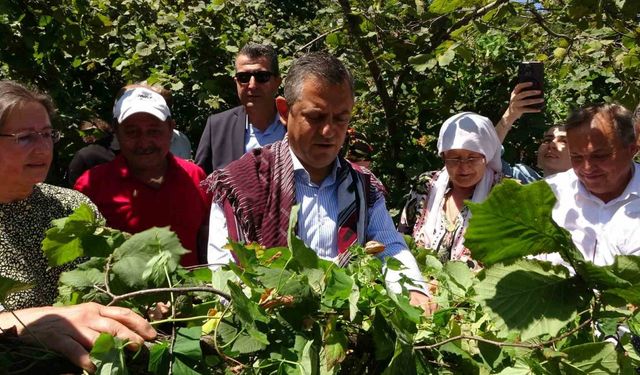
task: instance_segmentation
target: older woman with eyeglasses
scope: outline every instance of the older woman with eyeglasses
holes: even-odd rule
[[[50,119],[54,109],[51,99],[46,95],[28,89],[20,84],[10,81],[0,81],[0,283],[3,277],[34,285],[31,289],[10,294],[0,305],[0,332],[4,332],[15,326],[19,338],[34,344],[42,343],[66,356],[75,364],[88,370],[94,369],[87,351],[101,332],[107,332],[132,341],[133,345],[139,345],[146,338],[154,338],[155,332],[146,321],[127,309],[116,307],[107,307],[92,303],[63,308],[50,306],[56,298],[59,275],[63,269],[59,267],[49,267],[41,248],[41,243],[52,220],[67,216],[83,202],[97,210],[90,200],[79,192],[42,183],[47,175],[52,159],[54,143],[61,137],[52,127]]]
[[[41,248],[41,243],[53,219],[67,216],[82,203],[89,204],[97,211],[94,205],[85,196],[74,191],[42,183],[47,175],[52,160],[53,145],[60,137],[60,133],[52,128],[50,118],[54,111],[53,104],[48,96],[31,91],[14,82],[2,81],[0,85],[0,264],[0,275],[33,284],[35,288],[10,295],[4,303],[4,307],[13,309],[47,305],[52,304],[57,294],[57,283],[61,268],[49,268]]]
[[[500,153],[500,141],[492,123],[488,118],[469,112],[464,112],[451,117],[445,121],[440,131],[437,145],[439,155],[444,159],[445,169],[421,175],[420,185],[417,190],[412,192],[401,217],[400,231],[412,234],[418,245],[433,249],[441,261],[457,260],[468,261],[470,267],[476,267],[464,245],[464,235],[470,215],[468,207],[464,203],[464,199],[479,203],[485,199],[494,185],[502,179]]]

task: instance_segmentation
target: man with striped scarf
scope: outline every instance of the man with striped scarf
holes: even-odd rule
[[[387,271],[387,286],[394,292],[399,292],[401,274],[414,281],[413,285],[406,285],[413,304],[422,306],[428,312],[433,309],[425,284],[415,261],[401,235],[397,232],[386,208],[382,185],[371,173],[338,156],[344,142],[354,103],[353,82],[350,73],[338,59],[326,53],[310,53],[298,59],[291,67],[285,81],[284,97],[276,98],[276,105],[282,121],[287,127],[287,135],[284,140],[248,153],[225,168],[214,172],[204,183],[213,194],[214,200],[210,218],[208,262],[215,265],[225,264],[232,260],[233,253],[223,248],[229,238],[237,241],[256,242],[267,247],[286,246],[289,217],[293,205],[300,204],[297,228],[297,235],[322,258],[344,263],[349,245],[375,240],[386,246],[378,256],[383,259],[390,257],[400,260],[406,266],[402,271]]]

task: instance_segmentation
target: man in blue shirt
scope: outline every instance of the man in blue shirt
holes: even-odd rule
[[[277,93],[281,80],[276,52],[271,46],[249,43],[240,50],[235,60],[236,72],[234,78],[241,105],[226,111],[209,117],[196,152],[195,161],[208,174],[215,170],[223,167],[252,149],[272,143],[283,138],[286,130],[278,117],[274,99]]]
[[[344,142],[354,103],[353,83],[350,73],[338,59],[326,53],[310,53],[298,59],[291,67],[285,85],[285,98],[277,97],[276,103],[281,119],[287,127],[287,136],[284,140],[246,154],[240,159],[213,173],[206,181],[214,197],[210,218],[208,256],[208,264],[224,264],[232,261],[233,253],[223,248],[229,237],[236,241],[255,242],[267,247],[286,246],[289,217],[293,204],[299,204],[297,235],[321,257],[342,265],[348,257],[348,247],[356,242],[362,244],[374,240],[384,245],[384,250],[377,255],[382,259],[392,257],[402,262],[406,268],[400,271],[388,270],[386,282],[390,290],[399,293],[401,274],[412,280],[414,285],[406,285],[410,292],[411,302],[431,311],[433,307],[419,269],[402,236],[397,232],[386,208],[382,185],[369,171],[352,164],[338,155]]]

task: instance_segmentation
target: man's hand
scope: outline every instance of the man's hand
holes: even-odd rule
[[[44,344],[48,348],[61,354],[69,359],[74,364],[90,372],[95,371],[95,365],[91,362],[88,352],[101,333],[107,333],[129,342],[128,348],[136,350],[146,340],[154,339],[157,333],[146,320],[136,314],[132,310],[120,307],[108,307],[94,303],[87,303],[68,307],[47,307],[33,308],[14,311],[20,320],[26,325],[26,329],[9,313],[0,313],[0,328],[6,328],[12,326],[17,328],[19,338],[25,342],[34,345]]]
[[[433,314],[437,309],[437,303],[433,302],[432,298],[420,292],[416,291],[410,291],[409,294],[410,298],[410,302],[413,306],[417,306],[422,308],[426,316]]]

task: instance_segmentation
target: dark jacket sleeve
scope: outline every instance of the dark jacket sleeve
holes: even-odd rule
[[[209,116],[203,133],[200,139],[198,147],[196,152],[195,159],[195,163],[203,169],[207,175],[213,172],[212,163],[211,136],[212,120],[213,116]]]
[[[244,107],[239,106],[226,111],[209,117],[196,152],[195,162],[208,174],[212,173],[216,169],[222,168],[231,162],[238,159],[244,154],[245,114]]]

